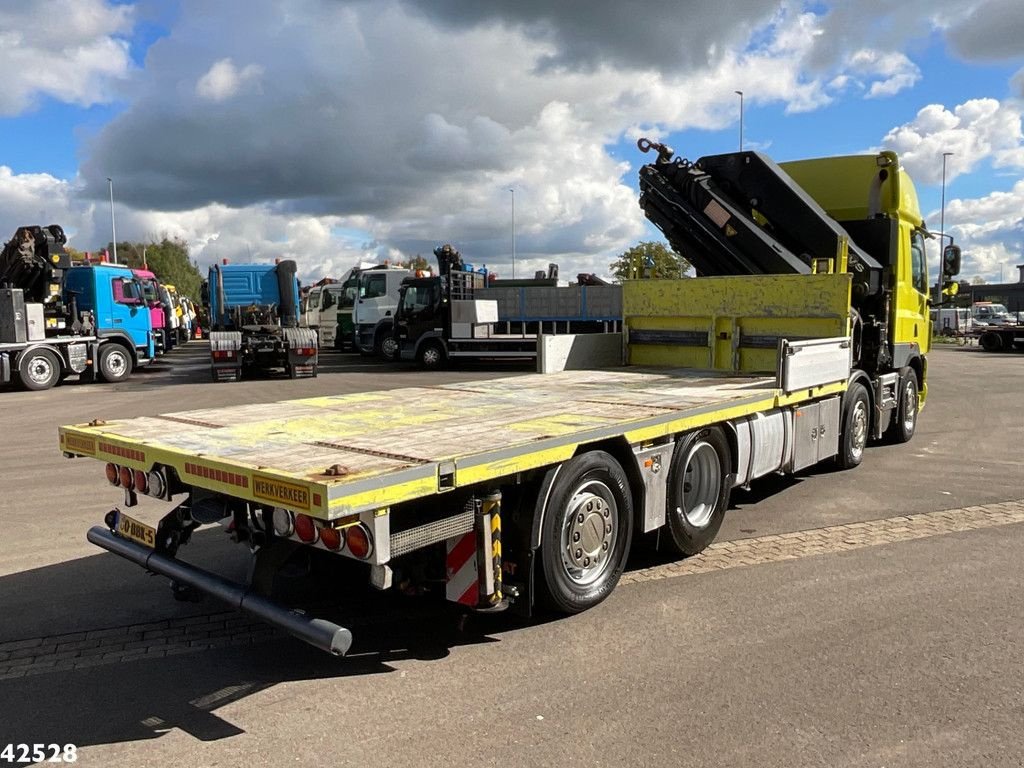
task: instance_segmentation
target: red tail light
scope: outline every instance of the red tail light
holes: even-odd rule
[[[105,474],[109,483],[116,486],[120,484],[119,477],[119,469],[114,463],[107,463],[105,467]]]
[[[119,467],[119,475],[120,485],[128,489],[132,489],[134,486],[134,478],[132,469],[125,466]]]
[[[234,350],[213,350],[212,353],[212,358],[217,360],[232,359],[236,358],[237,352]]]
[[[347,529],[346,534],[346,542],[349,552],[355,557],[361,559],[366,559],[372,553],[372,539],[368,531],[364,525],[358,524]]]
[[[134,487],[140,492],[145,494],[149,492],[149,481],[146,473],[142,470],[136,469],[133,473]]]
[[[338,529],[327,527],[320,528],[320,540],[326,548],[335,551],[341,549],[343,542],[343,532]]]
[[[303,542],[310,543],[315,543],[318,537],[318,530],[312,518],[306,515],[300,514],[296,516],[294,524],[296,534]]]
[[[316,352],[316,348],[296,348],[295,353],[300,356],[313,356]]]

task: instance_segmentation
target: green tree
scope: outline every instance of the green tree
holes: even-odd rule
[[[691,267],[690,263],[679,254],[669,248],[665,242],[643,241],[624,252],[610,265],[611,274],[620,282],[627,279],[650,278],[675,279],[682,277]]]
[[[427,259],[420,254],[417,254],[416,256],[410,259],[400,262],[399,265],[408,269],[415,270],[426,270],[430,268]]]
[[[199,301],[200,287],[203,277],[196,264],[190,257],[187,243],[179,238],[170,238],[165,236],[158,242],[140,243],[126,242],[118,243],[118,262],[134,268],[141,268],[144,262],[162,283],[174,285],[180,295],[187,296],[197,302]],[[109,244],[108,251],[112,252],[113,248]]]

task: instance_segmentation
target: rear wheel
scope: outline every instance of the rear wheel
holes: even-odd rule
[[[729,475],[731,467],[731,455],[727,439],[721,429],[716,427],[685,436],[678,443],[674,453],[670,470],[668,511],[668,543],[675,552],[684,556],[697,554],[713,542],[723,522],[730,494]]]
[[[862,462],[870,431],[870,401],[865,387],[859,383],[854,383],[849,388],[845,397],[839,451],[835,461],[841,469],[852,469]]]
[[[572,458],[562,466],[551,488],[542,523],[540,551],[544,586],[548,604],[562,613],[577,613],[598,604],[612,592],[624,568],[632,536],[633,510],[626,474],[617,461],[605,451],[593,451]]]
[[[904,443],[909,441],[915,433],[918,410],[918,387],[916,373],[911,368],[905,368],[901,371],[900,392],[899,399],[893,421],[886,434],[890,441],[897,443]]]
[[[127,379],[132,371],[132,361],[130,353],[122,345],[115,343],[107,343],[101,347],[98,356],[98,367],[100,375],[107,383],[116,383]]]
[[[40,348],[28,352],[20,358],[18,369],[18,375],[22,385],[27,389],[33,391],[40,391],[49,389],[57,384],[61,377],[61,365],[56,355],[48,349]]]
[[[979,343],[985,351],[992,352],[996,352],[1001,350],[1003,346],[1002,339],[999,334],[992,332],[984,332],[979,339]]]

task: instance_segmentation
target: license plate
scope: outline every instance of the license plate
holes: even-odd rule
[[[118,515],[116,531],[120,536],[131,540],[150,548],[155,548],[156,529],[129,516],[122,513]]]

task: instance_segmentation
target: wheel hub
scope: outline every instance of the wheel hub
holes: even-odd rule
[[[851,453],[855,459],[860,457],[864,450],[867,443],[868,425],[867,404],[861,400],[855,404],[852,420],[852,432],[850,444],[850,449]]]
[[[603,485],[595,484],[601,487],[582,487],[570,500],[566,515],[566,522],[563,532],[563,564],[569,576],[579,584],[592,583],[603,571],[609,560],[609,554],[613,546],[617,523],[617,508],[600,490],[608,491]]]
[[[700,442],[692,448],[684,468],[682,480],[682,493],[684,509],[676,510],[685,515],[687,522],[695,528],[702,528],[709,524],[717,505],[721,484],[721,471],[717,451],[707,442]]]
[[[904,429],[908,432],[912,431],[916,417],[917,399],[916,388],[912,383],[908,383],[905,387],[904,392]]]
[[[43,358],[35,358],[29,368],[29,374],[32,380],[37,383],[42,383],[48,381],[52,374],[52,370],[48,361]]]

